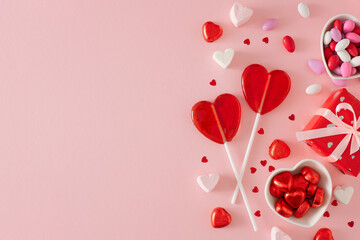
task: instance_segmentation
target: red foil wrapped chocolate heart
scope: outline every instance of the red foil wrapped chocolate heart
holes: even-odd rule
[[[292,207],[288,204],[286,202],[283,198],[279,198],[276,202],[275,204],[275,208],[276,212],[277,212],[281,215],[287,218],[293,215],[293,211]]]
[[[282,191],[277,187],[273,185],[271,185],[270,188],[270,194],[275,197],[282,197],[284,196],[284,192]]]
[[[313,184],[317,184],[318,183],[320,179],[320,175],[316,171],[309,167],[304,167],[301,171],[302,174],[306,180]]]
[[[292,189],[294,190],[299,189],[305,192],[306,192],[307,188],[309,184],[309,182],[305,179],[303,175],[299,173],[299,174],[294,175],[293,178],[293,184]]]
[[[307,198],[312,198],[314,195],[316,191],[317,187],[317,185],[310,183],[307,188],[306,195]]]
[[[277,175],[272,179],[272,185],[276,187],[280,190],[284,192],[287,192],[291,190],[293,182],[293,178],[291,173],[287,171],[288,172],[284,172]]]
[[[226,226],[230,224],[231,222],[231,216],[224,208],[218,207],[212,211],[211,218],[211,222],[213,227],[216,228],[221,228]]]
[[[306,199],[298,208],[295,212],[294,215],[295,217],[300,218],[304,216],[310,208],[311,207],[309,202]]]
[[[287,144],[280,140],[274,140],[270,146],[269,149],[269,154],[273,159],[277,160],[279,159],[288,157],[290,153],[290,149]]]
[[[304,201],[306,196],[306,193],[303,191],[299,189],[298,189],[296,190],[295,190],[288,192],[284,194],[284,198],[287,203],[294,208],[298,208]]]
[[[315,233],[314,240],[334,240],[334,238],[333,238],[331,230],[327,228],[321,228],[321,230],[320,228],[316,234]]]
[[[221,36],[223,32],[222,27],[210,21],[203,23],[203,25],[202,30],[204,39],[208,42],[212,42],[216,40],[221,37]]]
[[[314,199],[312,205],[313,208],[317,208],[320,207],[323,201],[324,195],[324,190],[322,188],[318,187],[315,193]]]

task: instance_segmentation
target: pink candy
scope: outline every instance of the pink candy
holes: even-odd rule
[[[352,67],[350,63],[348,62],[344,62],[343,64],[342,62],[341,69],[341,74],[344,78],[348,78],[351,74],[352,70]]]
[[[336,28],[332,28],[330,31],[331,38],[336,42],[338,42],[342,39],[342,35],[340,31]]]
[[[277,20],[275,19],[269,19],[263,24],[262,28],[264,31],[268,31],[274,29],[277,25]]]
[[[360,36],[358,34],[351,32],[347,32],[349,33],[346,33],[345,37],[351,41],[349,42],[356,43],[360,43]]]
[[[355,26],[355,22],[351,20],[346,20],[343,25],[343,32],[345,33],[352,32],[354,30]]]

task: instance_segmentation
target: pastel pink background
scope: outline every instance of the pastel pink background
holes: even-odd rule
[[[331,17],[340,13],[348,13],[360,18],[360,2],[356,0],[306,0],[312,13],[309,19],[302,19],[297,12],[298,1],[242,0],[243,4],[254,9],[254,14],[250,21],[238,29],[230,23],[229,12],[235,0],[138,1],[112,0],[49,0],[17,1],[7,0],[0,3],[0,100],[0,239],[50,239],[54,240],[67,239],[176,239],[270,239],[270,228],[276,224],[297,240],[311,239],[320,227],[330,227],[336,239],[356,239],[360,231],[360,185],[358,179],[344,175],[302,143],[296,141],[295,132],[301,130],[332,90],[336,89],[326,74],[316,75],[307,68],[307,59],[320,58],[319,39],[323,24]],[[229,146],[240,168],[255,115],[246,104],[241,91],[240,77],[245,67],[253,63],[263,64],[268,70],[279,69],[286,70],[292,79],[292,88],[284,103],[261,119],[260,125],[265,131],[265,135],[257,135],[249,165],[258,169],[255,175],[246,170],[244,183],[253,210],[261,210],[261,218],[256,218],[260,231],[253,232],[242,200],[232,206],[230,200],[236,183],[223,146],[209,141],[196,130],[191,121],[190,112],[192,105],[201,100],[214,100],[220,93],[228,92],[237,96],[241,102],[243,113],[240,131]],[[350,205],[329,206],[330,217],[321,219],[313,228],[305,229],[288,223],[276,216],[266,204],[263,189],[269,173],[268,166],[291,167],[303,158],[312,158],[323,162],[331,174],[334,185],[349,184],[356,189]],[[277,161],[271,160],[267,154],[269,144],[275,137],[288,142],[292,152],[289,158]],[[210,19],[223,27],[224,35],[214,43],[206,43],[201,36],[201,25]],[[233,220],[228,227],[221,229],[211,228],[210,212],[220,205],[231,213]],[[205,194],[196,183],[197,175],[218,172],[222,177],[213,192]],[[237,52],[229,68],[224,70],[212,60],[212,52],[231,47]],[[296,43],[296,52],[291,54],[285,51],[281,43],[283,35],[291,35]],[[312,97],[305,94],[306,86],[319,82],[324,88],[321,94]],[[269,18],[278,18],[279,26],[270,32],[262,31],[261,26]],[[347,89],[360,99],[360,80],[352,80]],[[265,168],[259,164],[264,158],[269,162]],[[250,192],[255,185],[260,189],[259,194]],[[214,87],[208,83],[215,78],[218,84]],[[207,156],[209,163],[201,163],[202,156]],[[242,43],[247,37],[251,40],[250,46]],[[347,222],[354,220],[354,228],[348,227]],[[261,41],[266,35],[269,39],[268,45]],[[290,114],[295,114],[295,122],[288,119]]]

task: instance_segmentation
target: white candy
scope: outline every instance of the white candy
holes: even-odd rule
[[[220,177],[219,174],[215,173],[212,173],[208,175],[202,175],[197,177],[197,181],[199,185],[205,192],[209,192],[212,191],[217,184],[219,180]]]
[[[232,60],[235,52],[234,53],[234,49],[229,48],[224,51],[225,52],[219,51],[217,51],[213,53],[213,57],[214,61],[218,64],[223,68],[225,69],[228,67]]]
[[[324,45],[329,45],[331,43],[332,39],[330,32],[331,31],[327,31],[324,36]]]
[[[318,93],[322,90],[322,86],[319,84],[313,84],[309,86],[306,89],[306,93],[309,95],[314,95]]]
[[[300,2],[298,5],[298,11],[300,15],[304,18],[308,18],[310,16],[310,12],[308,7],[304,2]]]
[[[241,25],[245,23],[250,19],[253,14],[253,10],[244,6],[238,2],[236,2],[231,9],[230,14],[230,18],[235,27],[239,27]]]
[[[334,193],[334,197],[339,201],[345,204],[348,204],[350,201],[354,192],[354,188],[351,186],[344,185],[342,186],[336,186],[333,192]]]
[[[338,51],[337,54],[341,60],[341,61],[346,62],[350,62],[351,58],[350,54],[345,50],[340,50],[342,51]]]
[[[275,226],[273,226],[271,230],[271,240],[291,240],[291,237],[282,231],[282,230]]]
[[[335,47],[335,51],[337,52],[343,50],[344,50],[349,46],[350,42],[350,40],[348,39],[343,39],[337,43]]]
[[[352,67],[356,67],[360,66],[360,56],[359,56],[352,58],[350,61],[350,63]]]

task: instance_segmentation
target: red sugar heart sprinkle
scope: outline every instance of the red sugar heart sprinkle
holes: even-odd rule
[[[335,206],[339,205],[338,204],[337,200],[333,200],[331,203],[331,205]]]
[[[208,162],[208,158],[207,160],[206,156],[203,156],[201,162],[205,163]]]
[[[350,221],[349,223],[348,221],[348,226],[351,227],[355,226],[354,225],[354,221]]]
[[[272,166],[269,166],[269,172],[271,172],[275,170],[276,169]]]
[[[257,193],[259,191],[257,186],[255,186],[252,190],[252,192]]]
[[[264,129],[262,128],[260,128],[258,132],[258,133],[262,135],[263,133],[264,135]]]
[[[216,86],[216,81],[217,80],[213,79],[212,80],[210,83],[210,85],[215,86]]]
[[[266,37],[262,39],[263,42],[267,44],[269,41],[268,37]]]
[[[259,210],[254,213],[255,216],[260,217],[261,215],[260,211]]]
[[[267,163],[267,161],[265,160],[261,160],[260,162],[262,166],[265,166]]]
[[[330,217],[330,215],[328,211],[327,211],[325,212],[324,212],[323,216],[326,217]]]
[[[249,39],[245,39],[244,42],[244,44],[249,45],[250,45],[250,40]]]
[[[295,115],[293,114],[292,113],[289,117],[290,120],[293,121],[295,120]]]
[[[252,174],[256,172],[258,170],[254,167],[251,167],[250,169]]]

